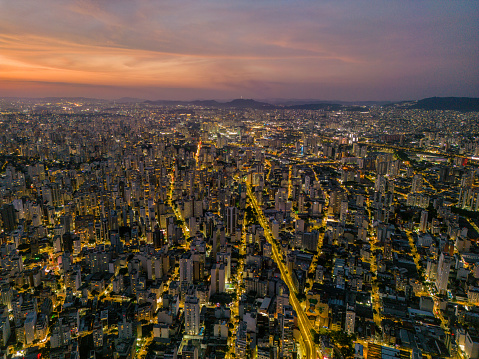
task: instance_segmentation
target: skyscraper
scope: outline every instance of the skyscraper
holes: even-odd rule
[[[420,224],[419,228],[421,232],[425,232],[427,231],[428,217],[428,211],[424,210],[422,211],[421,212]]]
[[[227,207],[226,210],[226,235],[230,235],[235,232],[236,227],[238,222],[238,211],[236,207]]]
[[[193,260],[191,257],[191,253],[186,253],[180,258],[179,265],[180,282],[182,286],[182,287],[186,287],[191,284],[193,283]]]
[[[436,287],[439,294],[446,294],[447,289],[450,270],[451,264],[451,257],[446,253],[442,252],[439,259],[437,270],[436,283]]]
[[[220,263],[216,263],[211,270],[210,296],[217,293],[221,293],[225,291],[225,281],[226,273],[224,264]]]
[[[343,223],[347,222],[346,221],[348,210],[348,201],[343,201],[341,202],[340,211],[340,221]]]
[[[17,223],[15,207],[11,204],[4,204],[2,208],[0,209],[0,213],[3,224],[3,227],[5,231],[6,232],[14,231]]]
[[[157,227],[154,231],[153,234],[153,243],[155,248],[157,248],[157,249],[162,247],[164,240],[164,236],[162,231]]]

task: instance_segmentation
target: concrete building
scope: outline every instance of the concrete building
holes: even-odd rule
[[[187,296],[185,302],[184,306],[185,324],[185,333],[191,335],[198,335],[200,328],[200,307],[198,298],[191,296]]]

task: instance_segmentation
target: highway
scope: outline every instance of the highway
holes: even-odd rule
[[[288,193],[287,195],[288,201],[290,197],[291,199],[292,193],[292,165],[289,166],[288,183]]]
[[[304,312],[301,308],[300,302],[298,301],[295,293],[295,289],[291,277],[282,261],[282,255],[280,255],[276,244],[274,240],[268,223],[267,223],[262,211],[257,202],[256,198],[253,194],[250,185],[247,185],[247,193],[252,205],[256,212],[259,221],[264,230],[265,236],[267,240],[272,246],[273,259],[276,263],[280,271],[283,280],[289,288],[290,294],[290,303],[297,314],[298,324],[305,346],[305,357],[308,359],[313,359],[315,356],[315,345],[312,338],[311,329],[313,329],[309,320]]]

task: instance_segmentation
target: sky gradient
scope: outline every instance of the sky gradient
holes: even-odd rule
[[[342,1],[220,0],[171,1],[123,0],[0,0],[0,96],[79,96],[104,98],[135,97],[149,99],[188,99],[274,98],[362,100],[393,100],[416,99],[433,96],[462,96],[479,97],[479,1],[421,0]]]

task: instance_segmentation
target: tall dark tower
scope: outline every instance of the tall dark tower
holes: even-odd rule
[[[2,208],[0,210],[0,214],[5,232],[9,232],[15,230],[17,223],[16,212],[14,207],[13,204],[4,204]]]

